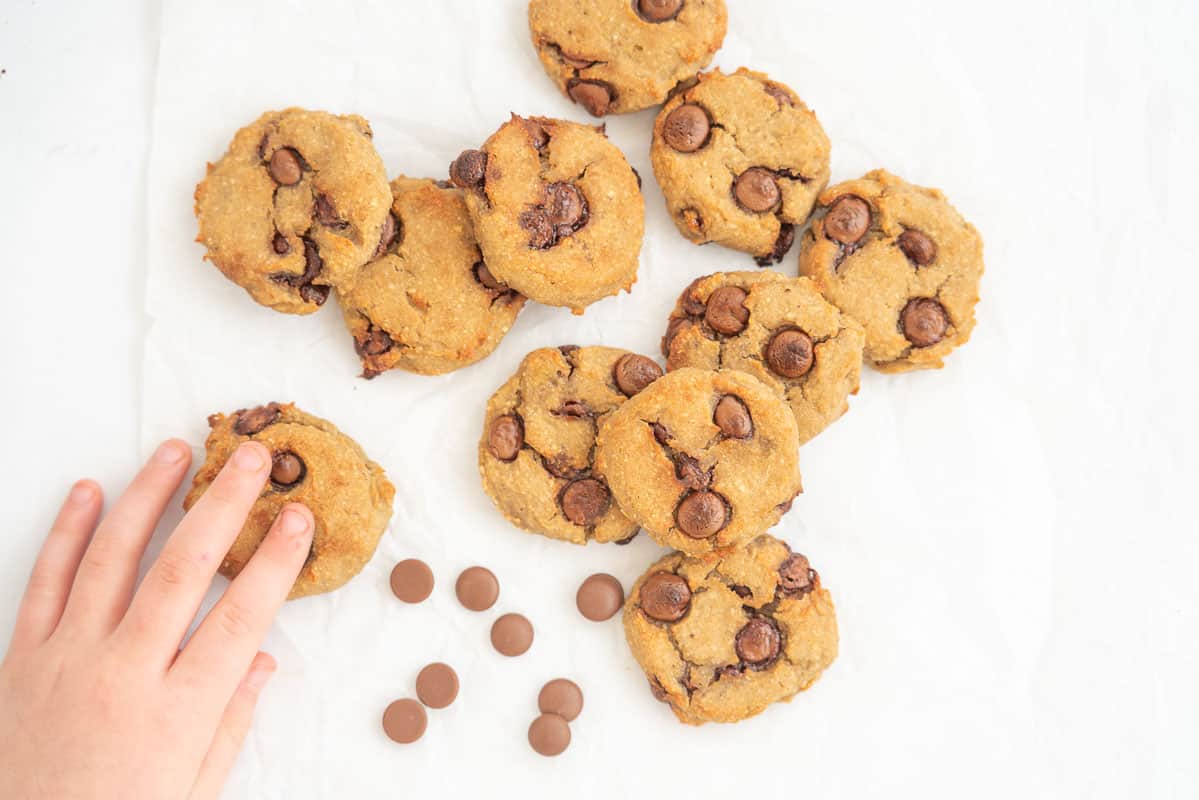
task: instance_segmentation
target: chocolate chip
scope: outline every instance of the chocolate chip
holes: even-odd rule
[[[651,423],[652,432],[655,439],[660,445],[666,445],[672,437],[668,429],[660,423],[656,422]]]
[[[545,205],[550,223],[556,228],[560,226],[568,226],[574,229],[586,220],[587,208],[587,203],[580,189],[573,184],[564,182],[557,182],[548,185],[546,189],[546,198]]]
[[[733,286],[724,286],[713,291],[709,297],[704,315],[704,319],[708,326],[719,333],[730,335],[739,333],[746,327],[750,313],[744,304],[748,294],[743,289]]]
[[[781,647],[781,636],[773,620],[765,617],[754,617],[737,634],[735,640],[735,651],[741,660],[752,665],[764,665],[777,658]]]
[[[770,255],[755,257],[756,263],[760,266],[766,266],[780,262],[792,246],[794,239],[794,225],[787,223],[781,223],[780,230]]]
[[[846,195],[837,199],[829,209],[824,218],[824,232],[827,237],[842,244],[848,245],[858,242],[868,231],[870,224],[870,207],[862,198],[852,195]]]
[[[520,416],[509,414],[497,417],[492,423],[488,435],[488,448],[491,454],[500,461],[511,462],[516,458],[524,443],[523,423]]]
[[[498,618],[492,626],[490,637],[493,646],[500,654],[510,657],[515,657],[523,654],[529,650],[534,638],[533,627],[527,618],[519,614],[509,613]]]
[[[276,232],[272,241],[272,247],[275,253],[279,255],[285,255],[289,253],[291,249],[290,243],[282,233]]]
[[[299,289],[299,294],[303,300],[318,306],[322,305],[327,301],[330,290],[328,286],[315,285],[311,284],[302,284]]]
[[[782,197],[774,174],[769,170],[759,167],[751,167],[739,175],[734,181],[733,190],[735,199],[742,208],[752,212],[766,212],[775,208]]]
[[[541,208],[533,208],[520,214],[518,221],[521,226],[529,235],[528,246],[537,249],[547,249],[556,243],[556,232],[547,212]]]
[[[656,678],[652,678],[648,681],[651,693],[657,701],[664,703],[669,703],[669,697],[661,685]]]
[[[492,607],[498,598],[499,590],[499,584],[494,574],[485,567],[477,566],[472,566],[460,573],[455,586],[455,593],[460,603],[470,611],[483,611]]]
[[[541,712],[555,714],[570,722],[577,718],[583,707],[584,699],[580,688],[573,682],[564,678],[559,678],[547,682],[542,688],[538,696],[538,707]]]
[[[571,400],[563,403],[556,413],[559,415],[577,419],[589,417],[591,412],[587,405],[580,401]]]
[[[907,229],[898,237],[898,244],[902,252],[915,264],[920,267],[927,266],[934,261],[937,251],[936,245],[931,238],[921,231],[916,229]]]
[[[736,584],[734,584],[729,587],[739,598],[744,599],[748,598],[752,596],[752,590],[747,586]]]
[[[679,152],[688,153],[697,151],[707,143],[711,128],[711,122],[705,110],[696,104],[685,103],[673,110],[667,117],[663,124],[663,138],[669,147]]]
[[[544,126],[535,120],[519,118],[529,136],[532,146],[537,150],[542,150],[550,142],[550,134]]]
[[[394,341],[388,333],[381,328],[371,324],[362,340],[357,343],[360,354],[368,356],[378,356],[390,350],[394,345]]]
[[[779,584],[783,591],[789,594],[802,594],[811,590],[813,574],[808,559],[801,554],[792,554],[779,566]]]
[[[611,504],[611,496],[609,490],[601,481],[594,478],[582,478],[567,484],[560,494],[559,503],[566,518],[572,523],[579,526],[587,526],[594,525],[608,510]]]
[[[644,581],[640,590],[640,605],[642,612],[652,619],[663,622],[675,622],[683,618],[689,610],[692,592],[685,579],[671,572],[660,571],[651,575]]]
[[[615,615],[624,604],[624,594],[622,585],[614,576],[604,573],[597,573],[586,578],[580,586],[576,594],[576,605],[582,616],[591,621],[604,621]]]
[[[302,176],[302,170],[298,153],[290,148],[282,148],[273,152],[268,165],[268,171],[271,176],[278,184],[288,186],[294,185],[300,181]]]
[[[683,311],[690,316],[699,316],[705,313],[705,303],[699,299],[696,291],[702,278],[697,278],[691,282],[688,286],[681,294],[679,299],[679,303]]]
[[[705,234],[706,224],[702,216],[696,208],[686,208],[677,213],[682,224],[685,230],[691,234],[691,238],[695,239],[702,238]]]
[[[592,115],[598,117],[605,116],[613,99],[611,89],[601,82],[573,79],[568,86],[568,93],[573,101],[581,105]]]
[[[306,474],[306,465],[300,457],[290,450],[273,453],[272,460],[272,469],[270,475],[271,481],[278,489],[290,489],[303,480]]]
[[[422,602],[429,597],[434,586],[434,576],[430,567],[424,562],[418,559],[406,559],[397,563],[390,574],[390,587],[397,598],[406,603],[413,604]]]
[[[613,544],[619,546],[624,546],[629,544],[636,539],[640,532],[639,529],[632,534],[625,538],[614,541]]]
[[[389,212],[385,219],[382,230],[379,243],[372,258],[378,258],[386,252],[397,238],[400,228],[400,223],[398,219],[394,214]]]
[[[481,187],[485,179],[485,172],[488,158],[487,153],[479,150],[466,150],[461,153],[450,166],[449,175],[451,182],[460,188],[466,189]]]
[[[660,23],[672,20],[680,14],[683,4],[683,0],[637,0],[637,6],[640,16],[650,23]]]
[[[482,260],[474,264],[472,271],[475,278],[483,287],[495,293],[502,293],[508,290],[508,287],[496,280],[486,265]]]
[[[281,407],[276,403],[270,403],[265,405],[237,412],[237,419],[233,426],[234,433],[243,436],[250,436],[258,433],[268,426],[275,423],[281,415]]]
[[[322,193],[316,196],[314,204],[314,211],[316,220],[321,224],[332,227],[340,227],[346,224],[338,215],[336,210],[330,198],[326,194]]]
[[[528,730],[528,741],[533,750],[543,756],[551,757],[559,755],[567,749],[571,740],[571,733],[569,725],[565,719],[556,714],[542,714],[533,721]]]
[[[782,377],[793,379],[801,377],[810,371],[814,363],[814,347],[811,338],[804,332],[796,328],[789,328],[775,333],[767,345],[765,352],[765,360],[770,369]]]
[[[721,496],[711,491],[695,491],[687,496],[677,505],[675,516],[677,525],[684,534],[694,539],[706,539],[715,535],[726,526],[728,519],[728,509]]]
[[[661,350],[664,356],[668,356],[668,367],[673,342],[682,330],[686,328],[690,328],[692,324],[691,320],[685,317],[673,317],[669,322],[665,333],[661,342]]]
[[[386,735],[395,742],[405,744],[415,742],[423,736],[427,726],[427,715],[422,705],[415,700],[405,698],[391,703],[384,712],[382,724]]]
[[[777,101],[780,107],[785,106],[795,106],[794,99],[788,91],[778,84],[766,82],[763,87],[765,92]]]
[[[630,353],[622,356],[615,364],[613,368],[613,378],[618,388],[625,396],[630,397],[634,396],[662,375],[662,369],[658,364],[645,356]]]
[[[725,436],[730,438],[743,439],[751,437],[753,433],[753,426],[750,413],[744,402],[735,395],[725,395],[718,402],[714,411],[713,420]]]
[[[943,340],[949,325],[948,316],[943,306],[934,298],[913,298],[907,302],[900,315],[900,321],[903,334],[912,345],[919,348],[933,345]]]
[[[676,477],[685,488],[696,490],[706,489],[712,479],[709,472],[703,469],[699,461],[693,457],[684,453],[676,453],[675,458],[675,469]]]
[[[581,346],[575,345],[562,345],[557,348],[563,355],[569,357],[579,350]]]
[[[581,470],[575,467],[569,456],[564,453],[558,453],[551,457],[542,455],[541,459],[544,469],[555,477],[567,480],[572,480],[580,474]]]
[[[459,680],[457,674],[449,665],[439,662],[435,662],[424,667],[417,676],[416,683],[416,693],[421,702],[431,708],[439,709],[447,707],[456,699],[459,691]]]

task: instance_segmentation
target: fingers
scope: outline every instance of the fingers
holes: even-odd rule
[[[117,631],[117,635],[129,637],[131,646],[157,650],[165,665],[174,657],[184,633],[191,622],[219,564],[243,526],[248,512],[262,489],[270,468],[270,454],[261,443],[245,441],[232,455],[208,488],[178,526],[142,583]]]
[[[126,610],[137,576],[139,561],[167,504],[183,479],[191,460],[190,446],[180,440],[169,440],[162,443],[100,524],[84,554],[63,616],[65,625],[108,632],[114,628]]]
[[[82,480],[74,485],[58,514],[35,562],[18,613],[10,648],[13,652],[41,644],[53,633],[61,618],[79,564],[100,514],[102,503],[102,491],[94,481]]]
[[[209,749],[202,764],[190,796],[193,800],[218,798],[249,730],[258,698],[262,689],[273,675],[276,668],[276,661],[268,653],[258,652],[226,706]]]
[[[293,584],[308,555],[314,527],[311,513],[304,505],[288,504],[281,512],[253,556],[191,637],[171,668],[170,677],[200,691],[208,691],[217,698],[228,697],[256,651]]]

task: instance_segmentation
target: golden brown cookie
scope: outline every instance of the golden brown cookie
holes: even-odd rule
[[[717,70],[698,76],[696,83],[668,99],[655,121],[651,153],[653,169],[665,197],[669,213],[682,234],[696,244],[714,242],[752,254],[761,265],[779,261],[794,243],[795,227],[807,220],[816,198],[829,180],[829,140],[816,117],[790,88],[759,73],[742,68],[730,75]]]
[[[624,513],[662,544],[693,555],[742,545],[776,524],[801,488],[796,420],[790,408],[770,387],[745,372],[682,368],[666,374],[615,411],[599,429],[595,467],[606,477],[613,496]]]
[[[183,505],[189,510],[200,498],[239,444],[253,438],[272,451],[273,464],[271,477],[251,510],[242,530],[221,563],[220,572],[231,579],[237,576],[257,549],[284,504],[295,502],[306,504],[316,519],[311,551],[290,592],[289,599],[332,591],[352,579],[370,560],[391,516],[394,488],[379,465],[369,460],[359,445],[328,422],[297,409],[293,404],[271,404],[208,417],[211,431],[206,442],[206,459],[198,470]]]
[[[833,601],[805,556],[793,553],[787,544],[767,534],[717,560],[672,554],[652,565],[636,582],[624,607],[624,629],[631,652],[647,675],[654,697],[668,704],[681,721],[697,725],[706,722],[736,722],[762,712],[772,703],[788,700],[811,685],[838,656],[838,631]]]
[[[800,274],[812,278],[828,300],[861,323],[866,331],[865,358],[882,372],[900,372],[922,368],[941,368],[945,356],[969,339],[975,323],[974,309],[979,297],[979,283],[984,270],[982,239],[974,227],[960,216],[939,190],[915,186],[883,170],[874,170],[862,178],[832,186],[822,193],[812,225],[803,238],[799,262]]]
[[[372,255],[380,242],[391,201],[382,160],[373,146],[370,125],[358,115],[336,116],[323,112],[293,108],[267,113],[237,133],[221,161],[207,166],[207,175],[195,190],[195,212],[199,222],[199,240],[208,249],[205,257],[261,304],[286,313],[311,314],[326,301],[330,286],[350,286],[360,268]]]
[[[620,404],[662,375],[662,369],[649,358],[615,348],[568,346],[538,349],[527,355],[514,375],[489,399],[479,450],[479,465],[485,490],[510,522],[526,530],[573,543],[622,541],[634,536],[639,528],[612,501],[605,477],[594,465],[596,431]]]
[[[394,367],[428,375],[445,373],[476,362],[493,352],[523,307],[525,299],[494,279],[482,259],[460,190],[428,180],[399,177],[392,182],[393,201],[391,215],[376,258],[363,268],[351,289],[336,293],[367,378]]]
[[[575,123],[538,117],[525,119],[514,115],[478,150],[466,150],[450,166],[451,181],[466,190],[465,198],[486,263],[495,279],[539,303],[572,308],[577,314],[594,301],[630,288],[635,280],[644,227],[644,204],[636,176],[622,153],[608,141],[602,130]]]
[[[789,278],[772,271],[718,273],[695,280],[684,290],[670,316],[662,347],[669,371],[683,367],[739,370],[750,374],[767,384],[789,404],[797,420],[800,445],[812,438],[848,410],[848,397],[859,389],[864,334],[860,325],[826,301],[809,278]]]
[[[706,66],[723,41],[727,26],[727,11],[723,0],[591,0],[582,4],[576,0],[530,0],[528,14],[531,36],[546,72],[562,91],[594,116],[636,111],[662,102],[672,88]]]

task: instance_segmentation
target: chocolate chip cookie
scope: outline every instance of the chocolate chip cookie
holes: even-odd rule
[[[801,488],[796,419],[790,408],[770,387],[745,372],[680,368],[663,376],[620,407],[601,425],[597,442],[596,468],[606,476],[614,498],[625,514],[648,531],[657,542],[693,555],[742,545],[777,523]]]
[[[662,102],[672,88],[706,66],[723,42],[727,26],[727,11],[723,0],[592,0],[583,4],[574,0],[530,0],[528,15],[532,39],[546,72],[568,97],[595,116],[636,111]]]
[[[630,288],[635,280],[644,227],[644,205],[636,175],[621,152],[608,141],[601,128],[545,118],[522,118],[514,115],[478,150],[466,150],[450,165],[450,180],[463,189],[483,257],[494,278],[539,303],[572,308],[577,314],[594,301]]]
[[[668,370],[684,367],[711,369],[728,368],[746,372],[764,382],[789,404],[797,419],[800,445],[809,440],[848,410],[848,395],[858,392],[864,337],[862,326],[826,301],[809,278],[789,278],[773,271],[716,273],[696,280],[684,290],[671,314],[662,344]]]
[[[695,244],[714,242],[749,253],[762,265],[779,261],[794,243],[795,227],[807,220],[817,196],[829,180],[830,142],[816,117],[790,88],[760,73],[741,69],[730,75],[717,70],[699,75],[695,84],[675,94],[664,106],[655,121],[651,153],[653,168],[678,231]]]
[[[805,556],[792,552],[787,544],[767,534],[715,561],[673,553],[654,564],[637,580],[626,604],[623,618],[626,638],[632,652],[649,679],[651,692],[685,723],[736,722],[760,713],[773,703],[788,700],[811,685],[838,656],[838,631],[833,601]]]
[[[490,354],[510,328],[525,302],[522,296],[495,280],[482,258],[460,190],[428,180],[400,177],[392,182],[393,205],[374,260],[364,266],[351,289],[336,293],[367,378],[394,367],[429,375],[448,372],[473,363]]]
[[[371,558],[391,516],[394,488],[379,465],[368,459],[360,446],[330,423],[297,409],[293,404],[270,403],[256,408],[239,410],[230,415],[216,414],[209,417],[210,433],[206,442],[207,458],[198,470],[183,505],[188,510],[198,501],[234,450],[249,438],[260,442],[272,452],[273,464],[269,480],[251,510],[243,528],[221,563],[220,572],[231,579],[240,573],[262,541],[282,507],[289,502],[303,502],[312,512],[316,523],[311,551],[289,594],[289,599],[332,591],[352,579]]]
[[[348,286],[380,244],[391,203],[383,162],[373,146],[370,125],[358,115],[336,116],[323,112],[294,108],[268,113],[236,133],[225,155],[215,164],[208,164],[207,175],[195,190],[195,212],[199,222],[199,240],[207,249],[206,257],[228,278],[244,288],[257,302],[286,313],[309,314],[325,303],[331,286]]]
[[[862,178],[832,186],[822,193],[812,225],[803,238],[799,262],[799,273],[813,279],[828,300],[865,326],[865,358],[882,372],[900,372],[922,368],[941,368],[945,356],[969,339],[975,323],[974,309],[979,297],[979,283],[984,270],[982,240],[977,230],[950,205],[941,191],[915,186],[883,170],[874,170]]]
[[[479,450],[479,465],[485,490],[510,522],[528,531],[579,544],[625,540],[635,535],[639,527],[614,504],[606,479],[594,462],[596,432],[612,412],[662,375],[661,367],[649,358],[616,348],[568,346],[538,349],[527,355],[514,375],[489,399]]]

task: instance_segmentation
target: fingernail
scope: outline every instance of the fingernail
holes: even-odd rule
[[[238,447],[231,460],[237,468],[249,472],[259,472],[266,466],[262,453],[262,445],[254,445],[246,442]]]
[[[153,454],[153,461],[163,464],[172,464],[177,463],[183,459],[185,455],[183,449],[179,443],[172,441],[162,443]]]
[[[268,668],[262,668],[253,670],[246,675],[245,682],[247,688],[254,692],[259,692],[269,681],[276,670],[272,667]]]
[[[71,490],[68,497],[69,502],[76,504],[83,504],[92,500],[95,495],[95,488],[89,483],[82,481],[75,484]]]
[[[288,536],[298,536],[306,532],[309,526],[308,518],[300,512],[290,508],[282,510],[279,521],[279,529],[282,534]]]

